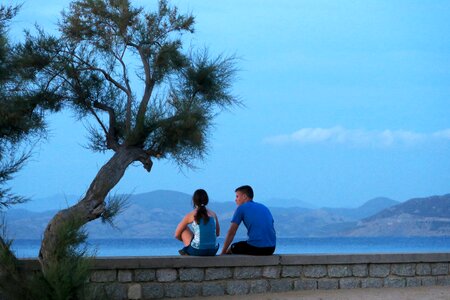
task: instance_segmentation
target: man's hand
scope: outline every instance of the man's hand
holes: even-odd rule
[[[231,249],[229,249],[230,245],[233,240],[239,226],[238,224],[232,222],[226,236],[222,250],[221,255],[228,254],[232,254]]]

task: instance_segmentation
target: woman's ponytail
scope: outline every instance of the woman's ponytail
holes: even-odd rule
[[[208,211],[207,213],[206,205],[208,204],[209,200],[208,196],[205,190],[201,189],[199,189],[194,192],[193,199],[193,204],[195,209],[196,206],[197,210],[197,211],[194,218],[197,224],[199,224],[199,223],[202,218],[205,225],[209,220]]]

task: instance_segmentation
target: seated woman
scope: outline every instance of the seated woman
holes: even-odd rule
[[[175,232],[175,238],[183,242],[184,246],[179,252],[182,255],[205,256],[214,256],[217,252],[219,246],[216,241],[216,237],[220,235],[220,226],[216,214],[211,210],[206,207],[209,201],[206,191],[202,189],[199,189],[195,191],[192,199],[194,210],[187,214],[178,225]],[[192,231],[188,226],[190,223]]]

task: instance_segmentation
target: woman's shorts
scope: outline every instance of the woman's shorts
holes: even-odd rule
[[[219,248],[219,245],[216,246],[216,248],[208,249],[197,249],[195,248],[190,245],[189,245],[179,250],[180,254],[184,255],[197,256],[215,256]]]

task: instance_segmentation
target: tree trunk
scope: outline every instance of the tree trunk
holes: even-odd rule
[[[59,243],[58,231],[65,225],[75,219],[80,222],[80,227],[89,222],[100,217],[105,209],[105,199],[107,195],[115,185],[119,182],[128,166],[135,161],[140,161],[149,160],[148,156],[142,149],[138,148],[120,147],[107,163],[101,168],[82,199],[76,204],[66,209],[59,211],[48,224],[45,231],[39,254],[39,258],[44,274],[51,264],[57,262],[56,248]]]

